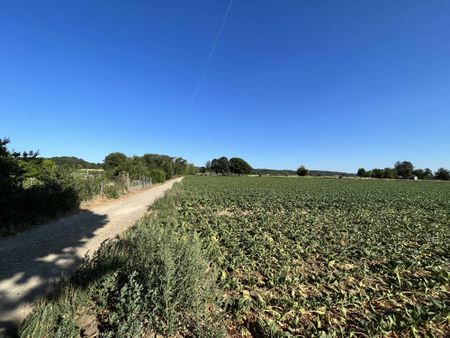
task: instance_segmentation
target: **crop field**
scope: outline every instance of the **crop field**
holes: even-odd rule
[[[154,206],[146,217],[127,231],[122,239],[105,243],[71,278],[61,285],[56,294],[38,304],[21,327],[21,337],[56,337],[83,336],[87,332],[98,337],[180,337],[295,337],[446,337],[450,336],[450,183],[428,182],[340,179],[253,177],[199,177],[189,176]]]
[[[177,204],[177,214],[184,227],[190,228],[216,245],[214,260],[219,268],[219,283],[223,299],[222,307],[229,334],[236,336],[418,336],[450,336],[450,183],[338,179],[230,177],[187,177],[184,182],[184,191]]]

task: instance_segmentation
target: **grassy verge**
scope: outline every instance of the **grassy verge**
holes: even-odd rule
[[[180,191],[180,185],[176,185],[168,195],[153,206],[152,212],[127,232],[123,239],[118,239],[104,243],[91,259],[86,260],[77,272],[68,279],[60,283],[58,289],[51,297],[40,302],[22,324],[20,331],[21,337],[67,337],[100,335],[104,337],[132,337],[157,334],[172,336],[177,334],[185,336],[216,336],[220,334],[215,287],[216,273],[208,258],[214,248],[201,240],[195,232],[185,230],[175,207],[175,201]]]

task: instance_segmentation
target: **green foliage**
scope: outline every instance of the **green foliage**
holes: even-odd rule
[[[310,170],[306,169],[303,165],[299,167],[296,172],[298,176],[307,176],[309,175],[309,171]]]
[[[412,177],[413,175],[413,173],[414,167],[412,163],[408,161],[402,161],[404,162],[397,161],[394,166],[395,169],[399,177],[407,179]]]
[[[0,196],[0,215],[2,215],[0,222],[0,234],[5,235],[12,234],[27,227],[44,222],[48,220],[65,214],[78,208],[80,203],[81,199],[69,175],[64,172],[56,172],[54,176],[48,177],[40,184],[34,185],[26,189],[21,188],[7,195]]]
[[[48,159],[55,163],[58,167],[68,169],[101,169],[102,165],[101,164],[88,162],[80,158],[75,157],[71,156],[59,156],[57,157],[52,157]]]
[[[75,337],[79,336],[80,326],[76,320],[80,311],[88,306],[92,306],[91,300],[87,297],[86,293],[76,291],[69,286],[54,293],[50,298],[45,301],[41,301],[33,307],[33,315],[26,318],[22,325],[22,329],[20,333],[20,337],[27,338],[41,337],[58,338]]]
[[[224,296],[223,308],[231,332],[256,336],[409,336],[414,332],[416,336],[441,336],[448,332],[450,269],[449,257],[450,191],[448,185],[431,182],[317,179],[301,180],[286,178],[227,177],[189,177],[184,180],[185,191],[176,207],[185,226],[196,230],[202,238],[209,238],[218,245],[214,259],[220,270],[220,283]]]
[[[285,170],[267,169],[253,169],[251,173],[251,174],[256,175],[265,176],[263,175],[274,176],[292,176],[296,175],[296,171],[292,170]]]
[[[105,185],[103,189],[103,192],[106,197],[116,199],[121,196],[123,192],[121,188],[116,184],[112,182],[110,183]]]
[[[360,177],[371,177],[375,178],[396,179],[398,178],[409,179],[416,177],[421,180],[430,180],[434,178],[432,172],[429,168],[421,169],[414,169],[414,168],[411,162],[405,161],[401,162],[399,161],[395,163],[395,168],[388,168],[380,169],[376,168],[366,172],[367,171],[363,168],[358,169],[357,175]],[[444,175],[441,177],[446,177],[445,174],[446,170],[441,167],[440,172]]]
[[[149,171],[149,175],[154,183],[163,183],[165,180],[166,179],[164,171],[159,169],[150,169]]]
[[[122,172],[128,172],[131,177],[137,177],[148,176],[153,177],[154,182],[162,182],[167,179],[171,178],[175,175],[189,175],[195,173],[196,171],[195,167],[182,158],[174,158],[166,155],[150,154],[146,154],[142,157],[138,156],[134,156],[129,158],[125,155],[121,153],[110,153],[105,159],[104,167],[110,177],[117,177]],[[164,175],[163,176],[156,172],[155,170],[163,171]]]
[[[424,169],[416,169],[412,172],[413,176],[415,176],[419,179],[424,180],[428,180],[433,179],[433,175],[432,171],[428,168]]]
[[[435,174],[435,178],[441,180],[450,180],[450,171],[443,168],[439,168],[436,172]]]
[[[245,174],[250,174],[252,170],[252,167],[244,160],[240,158],[231,158],[229,161],[229,168],[231,173],[240,175]]]
[[[360,177],[368,177],[368,175],[367,171],[363,168],[359,168],[357,172],[357,176]]]
[[[147,165],[150,169],[160,169],[164,171],[165,173],[165,178],[168,179],[172,178],[174,174],[174,167],[173,158],[169,156],[165,155],[151,154],[144,154],[143,159]]]
[[[218,174],[227,175],[230,173],[230,164],[227,158],[228,157],[222,157],[218,159],[213,159],[211,162],[211,170]]]
[[[75,318],[86,313],[95,315],[98,337],[136,337],[160,334],[166,336],[218,336],[221,331],[219,318],[215,312],[217,308],[216,291],[214,282],[218,275],[208,259],[211,253],[210,246],[206,243],[191,229],[185,228],[175,209],[175,202],[180,189],[176,187],[165,198],[154,205],[153,212],[128,231],[123,239],[105,242],[92,258],[86,260],[79,270],[61,286],[63,294],[70,290],[75,290],[75,296],[69,298],[65,301],[58,297],[51,298],[40,304],[26,320],[21,327],[22,336],[32,332],[34,337],[55,336],[60,329],[53,324],[57,318]],[[64,325],[67,332],[75,327],[73,322]],[[78,300],[87,297],[84,308],[80,307]],[[79,323],[75,323],[78,335],[84,329]],[[44,314],[53,313],[50,319]]]
[[[109,172],[114,176],[118,175],[119,173],[123,171],[127,171],[128,167],[129,161],[128,157],[124,154],[119,152],[115,152],[107,155],[104,160],[104,169]]]
[[[390,168],[386,168],[383,170],[382,177],[382,178],[389,179],[394,179],[398,178],[398,174],[396,169]]]
[[[24,179],[23,175],[24,171],[20,165],[17,157],[8,150],[7,146],[10,141],[6,138],[4,139],[0,139],[0,196],[5,195],[14,191],[20,188],[21,184]]]

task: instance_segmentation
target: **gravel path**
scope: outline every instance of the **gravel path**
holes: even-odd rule
[[[150,205],[172,187],[174,183],[178,182],[183,178],[177,178],[146,190],[109,203],[105,205],[93,208],[29,230],[7,238],[0,238],[0,337],[14,331],[18,324],[30,311],[32,307],[32,302],[50,290],[55,281],[63,274],[67,273],[74,269],[88,252],[94,252],[104,240],[116,236],[132,225],[144,215]]]

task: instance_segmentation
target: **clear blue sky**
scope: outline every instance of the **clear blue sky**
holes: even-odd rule
[[[71,155],[98,162],[109,152],[120,151],[130,155],[150,152],[181,156],[198,165],[211,158],[223,155],[243,157],[254,167],[295,168],[302,164],[310,168],[356,171],[359,166],[369,168],[391,166],[397,160],[409,160],[419,167],[450,167],[450,0],[298,1],[259,1],[235,0],[195,100],[190,103],[203,71],[228,4],[228,0],[181,1],[25,1],[17,0],[0,2],[0,137],[10,137],[15,150],[39,149],[43,156]]]

